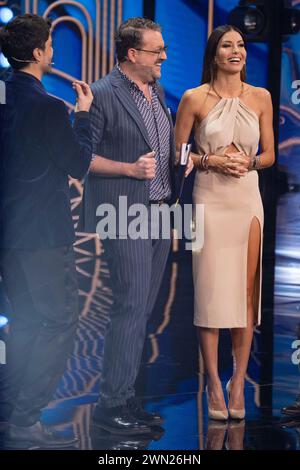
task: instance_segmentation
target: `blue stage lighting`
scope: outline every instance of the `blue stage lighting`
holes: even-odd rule
[[[2,315],[0,315],[0,328],[1,328],[7,325],[8,324],[8,320],[7,317],[6,317]]]
[[[0,8],[0,22],[4,24],[8,23],[13,17],[14,15],[13,11],[9,8],[7,7],[4,7]]]
[[[5,57],[1,52],[0,54],[0,67],[4,68],[8,68],[10,65],[6,58]]]

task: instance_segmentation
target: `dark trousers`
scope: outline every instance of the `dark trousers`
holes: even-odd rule
[[[105,240],[103,242],[105,252],[108,259],[114,303],[110,313],[110,320],[105,337],[103,371],[100,389],[99,406],[104,407],[112,407],[125,404],[127,400],[135,395],[134,385],[138,374],[146,335],[146,326],[156,300],[162,280],[170,248],[170,239],[160,239],[152,240],[150,238],[133,240],[129,239]]]
[[[9,250],[1,250],[0,255],[0,272],[3,279],[4,287],[11,304],[13,311],[7,343],[7,352],[6,365],[1,366],[0,373],[0,418],[18,425],[33,425],[40,417],[41,411],[50,401],[65,367],[67,358],[71,352],[78,319],[78,292],[74,253],[72,245],[57,248],[33,251]]]

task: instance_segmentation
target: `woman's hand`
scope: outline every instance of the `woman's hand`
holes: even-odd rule
[[[187,177],[192,171],[194,167],[194,164],[192,159],[191,156],[189,156],[186,169],[185,172],[185,177]]]
[[[225,156],[229,157],[230,161],[235,163],[239,165],[239,169],[241,176],[245,175],[249,170],[251,162],[251,158],[242,151],[237,151],[239,152],[225,152]]]
[[[208,166],[212,171],[237,178],[244,176],[248,173],[248,166],[250,162],[244,155],[242,152],[235,152],[233,153],[228,153],[223,156],[215,155],[209,155],[208,162]]]

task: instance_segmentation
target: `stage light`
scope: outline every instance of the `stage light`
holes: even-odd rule
[[[0,67],[2,68],[6,68],[10,67],[10,65],[6,58],[3,54],[4,53],[0,53]]]
[[[6,7],[2,7],[1,9],[0,7],[0,23],[5,24],[6,24],[13,18],[14,14],[12,10],[10,8]]]
[[[241,1],[238,7],[231,11],[229,15],[229,24],[235,25],[243,32],[247,39],[247,41],[263,42],[267,40],[268,19],[266,11],[264,7],[264,2],[253,2],[249,2]]]
[[[0,315],[0,328],[1,328],[7,325],[8,323],[8,318],[2,315]]]
[[[257,9],[251,8],[246,11],[243,20],[243,28],[247,34],[257,34],[261,33],[265,26],[266,21],[265,20],[264,16],[261,11]]]
[[[274,7],[273,2],[266,0],[259,0],[255,1],[249,0],[240,0],[239,5],[229,13],[229,23],[238,27],[244,34],[247,40],[251,42],[268,42],[270,38],[270,32],[272,28],[271,21],[271,11]],[[292,4],[290,0],[279,0],[278,8],[281,24],[277,31],[281,36],[285,36],[298,33],[300,29],[300,9],[292,8]]]

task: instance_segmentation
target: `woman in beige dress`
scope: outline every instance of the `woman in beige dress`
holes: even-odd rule
[[[234,362],[233,374],[227,385],[229,416],[240,420],[245,417],[244,384],[252,341],[254,325],[260,325],[261,297],[263,210],[258,183],[257,171],[270,166],[274,163],[274,145],[271,96],[267,90],[249,85],[245,81],[246,50],[243,35],[237,28],[226,25],[215,29],[209,37],[204,58],[202,85],[184,92],[178,111],[176,123],[176,142],[178,151],[182,142],[188,142],[193,127],[197,152],[191,156],[197,171],[194,184],[193,199],[195,204],[204,204],[204,245],[202,250],[193,252],[193,269],[195,296],[194,324],[198,327],[200,344],[207,375],[207,393],[209,417],[216,419],[228,419],[228,413],[218,372],[218,345],[220,328],[229,328],[231,332]],[[259,142],[261,153],[257,155]]]

